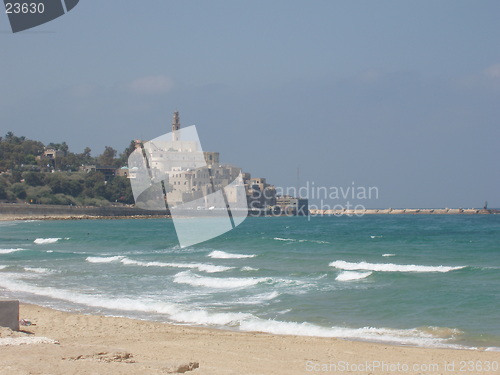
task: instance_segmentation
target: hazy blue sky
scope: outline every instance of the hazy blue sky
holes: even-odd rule
[[[236,164],[278,186],[296,186],[298,167],[302,186],[307,180],[321,186],[378,186],[380,199],[361,202],[368,207],[479,207],[488,199],[490,206],[500,207],[500,1],[384,1],[282,0],[251,1],[81,0],[79,5],[63,17],[27,32],[12,34],[5,13],[0,14],[0,134],[10,131],[49,143],[66,141],[78,153],[87,145],[98,155],[107,144],[122,151],[133,138],[150,139],[169,131],[173,110],[180,110],[182,125],[196,124],[205,150],[221,151],[222,161]]]

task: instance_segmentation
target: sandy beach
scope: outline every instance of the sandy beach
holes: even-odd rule
[[[33,305],[21,304],[19,318],[28,320],[37,325],[22,326],[22,332],[13,332],[2,328],[0,340],[0,375],[33,374],[153,374],[181,373],[204,374],[296,374],[319,373],[390,374],[406,373],[415,374],[458,374],[499,373],[495,366],[500,360],[500,353],[480,350],[458,350],[403,347],[363,342],[354,342],[329,338],[293,336],[281,336],[262,333],[244,333],[203,328],[181,326],[123,318],[85,315],[63,312]],[[43,343],[13,345],[26,340]]]

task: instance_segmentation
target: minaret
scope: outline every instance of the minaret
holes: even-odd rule
[[[179,136],[177,131],[180,130],[181,125],[180,122],[179,112],[177,111],[175,111],[173,116],[172,127],[172,139],[173,141],[177,141],[179,140]]]

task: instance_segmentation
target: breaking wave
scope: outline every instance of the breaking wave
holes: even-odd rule
[[[45,268],[37,267],[24,267],[24,269],[25,271],[37,273],[42,274],[48,274],[53,273],[56,271]]]
[[[330,263],[329,266],[344,270],[365,270],[369,271],[390,272],[441,272],[443,273],[465,268],[465,266],[452,267],[446,266],[433,266],[411,265],[400,265],[388,263],[384,264],[362,262],[356,263],[339,260]]]
[[[197,270],[209,273],[213,273],[226,271],[234,268],[235,267],[220,266],[208,264],[198,263],[176,263],[152,262],[137,261],[125,257],[119,261],[126,265],[134,265],[146,267],[165,267],[180,268],[197,269]]]
[[[335,279],[335,280],[340,281],[350,281],[363,279],[368,277],[373,273],[371,272],[366,272],[346,271],[342,271]]]
[[[34,240],[35,245],[36,244],[50,244],[55,243],[62,239],[63,238],[38,238]]]
[[[302,323],[260,319],[255,317],[254,319],[242,321],[240,325],[240,329],[246,331],[259,331],[275,334],[326,337],[333,337],[351,339],[357,339],[378,342],[387,342],[410,345],[430,347],[455,348],[465,349],[466,347],[446,343],[454,337],[441,338],[418,329],[397,329],[368,327],[358,328],[334,327],[328,328],[322,327],[306,322]]]
[[[278,237],[274,237],[273,239],[279,241],[288,241],[293,242],[297,240],[293,239],[283,238]]]
[[[15,252],[25,250],[21,248],[17,248],[15,249],[0,249],[0,254],[7,254]]]
[[[265,303],[272,300],[276,298],[281,294],[276,291],[271,292],[259,294],[251,296],[241,298],[237,300],[237,303],[247,305],[257,305]]]
[[[112,256],[110,257],[87,257],[86,260],[87,261],[91,263],[108,263],[120,261],[126,257],[122,256]]]
[[[260,269],[247,266],[245,266],[241,268],[241,271],[257,271]]]
[[[220,266],[208,264],[200,263],[170,263],[153,261],[149,262],[133,260],[124,256],[112,256],[110,257],[87,257],[86,260],[91,263],[106,263],[119,262],[125,265],[132,265],[146,267],[164,267],[179,268],[196,269],[200,271],[210,273],[221,272],[229,270],[235,267]]]
[[[193,286],[200,287],[204,287],[222,289],[228,289],[243,288],[255,285],[259,283],[269,281],[269,278],[218,278],[206,277],[200,276],[189,271],[184,271],[179,273],[174,276],[174,283],[187,284]]]
[[[235,259],[248,258],[252,258],[256,256],[255,254],[249,254],[251,255],[245,254],[239,254],[229,253],[222,251],[216,250],[207,255],[212,258],[223,259]]]
[[[42,287],[17,280],[11,275],[0,276],[0,287],[6,288],[12,291],[22,292],[47,297],[96,308],[133,312],[142,312],[164,314],[172,321],[183,323],[232,327],[244,331],[257,331],[275,334],[326,337],[332,337],[404,344],[428,347],[442,347],[466,349],[466,347],[449,343],[460,332],[453,329],[430,329],[415,328],[411,329],[399,329],[366,327],[360,328],[334,327],[324,327],[306,322],[296,322],[262,319],[250,313],[238,312],[214,312],[148,298],[115,298],[108,296],[85,294],[63,289],[58,289],[51,287]],[[268,300],[278,297],[277,291],[271,293],[253,296],[261,300]],[[177,275],[179,277],[196,276],[185,270]],[[251,284],[268,279],[250,279]],[[212,279],[198,277],[197,280]],[[241,281],[250,281],[247,279],[235,279]],[[227,281],[232,279],[219,279]],[[218,279],[213,279],[218,283]]]

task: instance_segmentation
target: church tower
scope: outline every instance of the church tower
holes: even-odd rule
[[[173,141],[177,141],[179,140],[179,136],[177,132],[180,128],[181,127],[179,113],[178,111],[175,111],[173,116],[172,127],[172,139]]]

